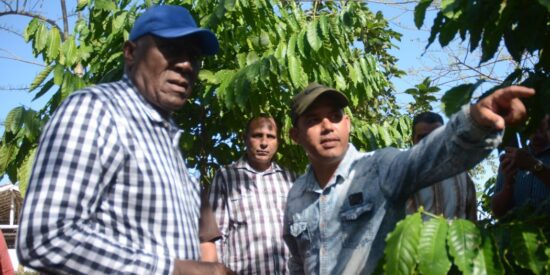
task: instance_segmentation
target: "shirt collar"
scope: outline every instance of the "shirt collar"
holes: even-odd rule
[[[240,169],[244,169],[250,172],[259,174],[262,173],[273,173],[283,171],[282,167],[279,166],[276,162],[272,161],[270,167],[264,171],[258,171],[251,167],[249,163],[248,162],[246,155],[244,155],[236,161],[233,164],[235,168]]]
[[[133,96],[135,101],[142,104],[135,104],[142,109],[137,112],[144,113],[147,118],[154,124],[158,125],[165,128],[168,132],[172,138],[172,144],[175,148],[179,146],[179,141],[181,137],[182,131],[173,120],[170,116],[166,118],[162,116],[160,112],[149,102],[145,98],[138,90],[134,84],[125,73],[122,80],[127,86],[127,90],[132,98]]]
[[[170,117],[164,118],[158,110],[148,101],[145,98],[140,92],[128,76],[125,73],[122,79],[124,83],[125,82],[128,87],[130,91],[134,92],[134,94],[139,102],[141,102],[144,110],[142,110],[151,121],[158,124],[161,124],[167,127],[172,126],[171,128],[176,127],[175,124]]]
[[[353,144],[349,143],[349,145],[344,157],[338,166],[334,174],[334,175],[325,188],[325,189],[329,188],[334,185],[340,183],[344,181],[349,177],[350,169],[354,162],[358,157],[359,153]],[[322,191],[315,177],[313,170],[309,164],[306,173],[306,190],[317,193],[321,193]]]

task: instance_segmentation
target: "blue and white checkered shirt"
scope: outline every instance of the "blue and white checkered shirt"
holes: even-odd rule
[[[199,185],[191,180],[178,146],[180,131],[172,121],[164,119],[141,95],[127,77],[120,81],[99,85],[73,93],[63,102],[45,128],[40,141],[21,216],[17,247],[20,261],[36,270],[65,274],[168,274],[172,272],[174,259],[199,260],[198,218],[199,214]]]
[[[287,274],[287,261],[290,255],[288,249],[284,243],[282,235],[284,211],[287,194],[297,175],[284,169],[275,163],[268,169],[262,172],[255,171],[243,157],[234,163],[220,169],[214,179],[210,193],[210,202],[215,213],[223,238],[218,244],[218,250],[223,263],[238,274]]]

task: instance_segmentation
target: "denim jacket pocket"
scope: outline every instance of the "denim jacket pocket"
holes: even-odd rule
[[[342,210],[340,213],[340,219],[345,222],[346,221],[353,221],[357,219],[363,214],[366,212],[368,212],[372,211],[373,207],[373,203],[367,202],[367,203]]]
[[[342,229],[341,240],[344,248],[355,248],[363,246],[372,241],[373,237],[372,228],[369,227],[371,216],[374,211],[374,203],[367,201],[365,203],[342,209],[339,214]]]
[[[296,222],[290,225],[290,232],[293,237],[298,238],[301,234],[305,232],[306,235],[307,235],[307,222]],[[307,236],[302,236],[303,237],[307,237],[308,240],[310,238]]]
[[[311,242],[310,233],[308,229],[308,225],[306,221],[296,221],[290,225],[290,233],[294,238],[298,247],[298,251],[299,251],[302,257],[307,257],[307,255],[311,253],[310,248]]]

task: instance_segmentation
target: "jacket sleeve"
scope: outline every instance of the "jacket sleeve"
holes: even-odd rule
[[[500,144],[502,132],[491,129],[478,125],[470,116],[470,108],[468,104],[452,117],[446,125],[435,130],[409,150],[383,149],[378,164],[381,175],[386,181],[381,187],[388,197],[397,200],[404,201],[413,193],[420,189],[457,174],[466,171],[478,163]]]

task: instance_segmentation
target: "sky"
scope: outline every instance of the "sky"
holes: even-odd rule
[[[31,18],[13,15],[0,17],[0,76],[0,134],[3,133],[3,120],[11,109],[19,106],[23,106],[37,110],[44,106],[49,96],[32,101],[34,95],[27,92],[26,89],[43,67],[41,60],[34,57],[30,45],[26,44],[22,37],[15,33],[22,33]],[[420,72],[423,68],[441,65],[437,63],[447,58],[435,42],[431,47],[429,53],[425,53],[425,49],[429,35],[428,27],[433,19],[435,12],[427,12],[424,29],[420,30],[414,27],[413,12],[414,4],[401,5],[395,4],[387,4],[396,1],[382,0],[383,4],[370,0],[368,6],[374,11],[381,11],[390,22],[390,28],[402,34],[401,41],[393,41],[397,47],[389,52],[398,58],[398,67],[408,73],[404,78],[391,80],[397,92],[398,104],[404,107],[413,99],[409,96],[402,93],[405,90],[412,87],[423,79],[427,72]],[[61,25],[61,11],[58,2],[43,1],[49,3],[34,8],[49,18],[56,18],[59,25]],[[75,1],[67,1],[68,10],[72,10]],[[434,109],[439,112],[439,104],[434,104]],[[4,177],[0,183],[5,183],[8,177]],[[442,90],[450,88],[443,85]]]

